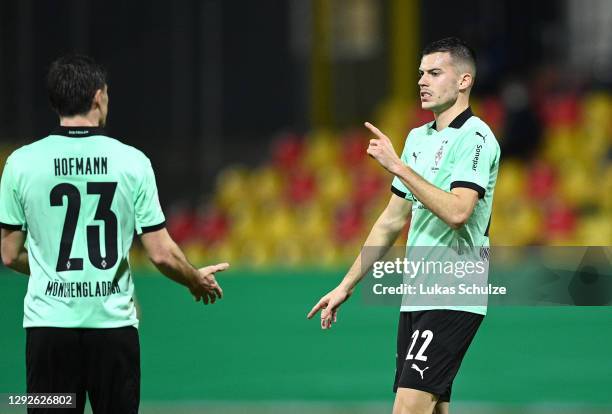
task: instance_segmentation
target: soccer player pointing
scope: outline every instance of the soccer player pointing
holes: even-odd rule
[[[366,151],[394,176],[391,188],[392,194],[389,203],[375,223],[364,244],[376,254],[359,255],[339,285],[321,299],[308,314],[309,319],[321,310],[321,327],[328,330],[337,320],[338,308],[346,301],[372,264],[384,256],[406,223],[410,222],[407,248],[422,246],[448,248],[456,246],[481,247],[490,245],[488,235],[493,196],[500,156],[499,146],[490,128],[472,113],[468,103],[476,72],[475,53],[459,38],[447,38],[428,45],[422,53],[418,82],[422,108],[433,112],[435,120],[409,132],[401,158],[397,155],[388,137],[371,123],[364,124],[375,135]],[[486,313],[486,306],[414,306],[404,303],[401,308],[398,331],[396,371],[394,389],[397,393],[393,409],[394,414],[448,413],[452,384],[464,356]]]
[[[24,304],[24,327],[26,331],[27,393],[76,393],[76,409],[66,409],[70,413],[83,413],[87,393],[94,413],[123,414],[138,412],[140,391],[140,355],[133,279],[128,260],[133,234],[137,232],[151,260],[162,273],[188,288],[197,301],[213,304],[223,293],[214,275],[230,266],[224,263],[197,269],[193,267],[165,229],[165,219],[159,202],[154,173],[149,159],[140,151],[104,134],[109,99],[105,70],[85,56],[66,56],[53,62],[48,73],[48,91],[51,104],[60,117],[60,127],[50,135],[13,152],[6,162],[0,186],[1,257],[6,266],[30,276]],[[62,413],[63,409],[29,408],[30,413]]]

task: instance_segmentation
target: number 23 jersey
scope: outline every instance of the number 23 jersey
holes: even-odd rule
[[[20,230],[27,233],[26,245],[31,273],[24,303],[24,327],[62,327],[107,328],[138,325],[134,300],[134,285],[128,259],[129,251],[135,231],[139,234],[164,228],[165,220],[159,201],[154,173],[150,161],[141,151],[104,135],[101,129],[90,127],[61,127],[58,132],[17,150],[7,159],[2,175],[0,190],[0,227],[11,230]]]

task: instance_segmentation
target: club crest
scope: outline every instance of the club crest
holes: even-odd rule
[[[435,155],[434,162],[435,166],[437,167],[443,155],[443,151],[444,147],[442,144],[441,146],[438,150]]]
[[[442,158],[444,149],[444,145],[448,143],[448,140],[444,140],[435,155],[434,159],[434,163],[437,168],[438,166],[438,165]]]

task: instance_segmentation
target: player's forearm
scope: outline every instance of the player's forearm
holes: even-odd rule
[[[198,275],[198,271],[188,261],[181,249],[174,243],[152,258],[151,256],[151,260],[158,270],[167,277],[174,281],[187,287],[191,287],[195,282]]]
[[[2,257],[2,261],[4,265],[20,273],[30,275],[28,252],[24,245],[26,238],[26,232],[21,230],[17,230],[2,228],[0,231],[0,237],[1,241],[0,246],[0,252]]]
[[[30,275],[30,271],[29,264],[28,254],[27,250],[23,249],[23,250],[19,252],[17,256],[12,259],[8,261],[5,261],[5,265],[13,270],[26,275]]]
[[[340,285],[348,292],[352,291],[357,284],[361,281],[367,272],[375,262],[381,259],[389,250],[405,225],[405,221],[397,220],[394,221],[390,220],[383,214],[376,222],[368,236],[360,253],[343,279]]]
[[[402,164],[393,172],[424,206],[452,228],[457,229],[464,223],[467,212],[464,204],[459,202],[459,197],[453,193],[444,191],[428,182],[407,165]]]

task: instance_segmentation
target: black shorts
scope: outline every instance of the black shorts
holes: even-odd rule
[[[483,315],[468,312],[449,310],[425,310],[427,311],[400,312],[397,343],[396,368],[394,387],[394,393],[399,388],[411,388],[431,393],[437,395],[442,402],[450,402],[452,383],[458,371],[464,356],[483,319]]]
[[[84,412],[86,392],[94,414],[138,414],[140,394],[140,350],[138,332],[134,327],[99,329],[39,327],[26,329],[26,355],[27,393],[76,393],[76,409],[40,408],[29,408],[27,413],[73,414]]]

